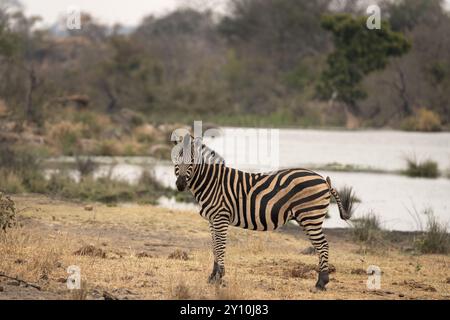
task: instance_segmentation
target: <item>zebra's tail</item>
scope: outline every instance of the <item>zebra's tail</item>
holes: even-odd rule
[[[344,187],[340,192],[340,196],[338,193],[331,185],[331,179],[327,176],[326,180],[330,190],[330,192],[335,199],[338,207],[341,219],[346,220],[350,219],[353,213],[355,199],[353,189],[350,187]]]

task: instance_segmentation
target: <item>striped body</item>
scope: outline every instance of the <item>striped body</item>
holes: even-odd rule
[[[291,219],[296,219],[303,225],[321,223],[325,216],[330,200],[330,191],[326,180],[316,173],[303,169],[289,169],[281,170],[271,174],[254,174],[227,167],[222,164],[198,166],[199,173],[194,171],[194,176],[189,186],[192,193],[201,207],[200,215],[209,220],[213,220],[217,214],[228,216],[230,225],[247,229],[261,231],[269,231],[274,230],[282,226]]]

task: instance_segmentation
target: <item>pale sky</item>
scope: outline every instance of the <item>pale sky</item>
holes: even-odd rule
[[[59,17],[65,14],[71,6],[77,7],[82,11],[88,12],[101,22],[109,24],[120,23],[124,25],[135,25],[139,24],[142,18],[151,14],[158,15],[162,15],[171,11],[175,8],[181,6],[189,6],[199,9],[205,9],[209,8],[222,13],[225,9],[227,0],[19,0],[23,5],[27,15],[38,15],[42,17],[45,24],[50,25],[57,21]]]
[[[70,6],[74,6],[79,8],[83,11],[89,12],[102,23],[113,24],[118,22],[124,25],[131,26],[139,24],[142,18],[150,14],[158,15],[162,15],[171,11],[178,6],[189,6],[198,9],[212,9],[218,12],[225,12],[228,0],[19,0],[24,6],[27,15],[38,15],[42,17],[45,25],[50,25],[56,22],[58,18],[65,14]],[[447,4],[447,8],[450,8],[450,0],[446,0]]]

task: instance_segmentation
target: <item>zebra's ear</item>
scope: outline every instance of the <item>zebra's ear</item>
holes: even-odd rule
[[[186,147],[190,147],[190,144],[192,140],[191,135],[188,133],[184,136],[183,141],[183,145]]]

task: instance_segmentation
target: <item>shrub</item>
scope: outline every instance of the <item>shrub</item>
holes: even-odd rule
[[[356,219],[352,219],[353,224],[352,235],[353,233],[353,238],[357,241],[363,242],[371,244],[376,241],[380,240],[381,231],[382,233],[381,224],[379,218],[375,213],[371,212],[361,217]]]
[[[66,121],[61,122],[53,125],[51,129],[49,134],[52,140],[55,141],[61,152],[65,155],[73,155],[77,153],[78,145],[78,141],[82,135],[83,127],[81,123],[74,124],[70,122]]]
[[[0,144],[0,167],[9,171],[12,171],[18,174],[22,174],[39,170],[41,164],[40,160],[30,148],[13,146],[2,144]]]
[[[447,232],[447,225],[440,223],[435,216],[431,209],[428,209],[423,212],[427,217],[427,227],[425,233],[420,237],[416,240],[415,245],[419,252],[423,253],[427,253],[446,254],[450,252],[450,236]]]
[[[406,118],[401,125],[402,129],[410,131],[417,131],[434,132],[442,130],[442,124],[439,115],[432,111],[424,108],[420,108],[422,109],[417,110],[416,115]]]
[[[26,190],[24,189],[22,178],[13,172],[10,172],[6,170],[2,169],[0,169],[0,193],[1,191],[12,194],[22,193]]]
[[[437,162],[429,159],[421,162],[414,158],[406,158],[407,165],[407,169],[403,171],[407,176],[414,177],[437,178],[439,175],[439,171]]]
[[[156,128],[155,129],[152,125],[146,124],[135,128],[133,133],[136,137],[137,141],[141,143],[151,143],[155,141],[156,141],[158,134],[159,134]]]
[[[74,122],[82,124],[81,131],[83,137],[88,138],[94,138],[100,135],[104,129],[110,125],[110,121],[109,117],[102,115],[97,114],[91,111],[81,111],[74,114]]]
[[[11,200],[8,196],[4,196],[0,191],[0,228],[4,233],[8,227],[9,228],[10,228],[16,225],[16,213],[15,204],[13,200]]]
[[[26,191],[35,192],[43,192],[45,188],[45,179],[41,172],[41,159],[35,155],[34,150],[29,148],[0,145],[0,166],[2,169],[0,188],[10,193],[18,193]]]
[[[97,155],[108,156],[116,156],[121,154],[121,147],[120,142],[119,142],[112,140],[104,140],[99,144],[99,148],[96,152]]]

